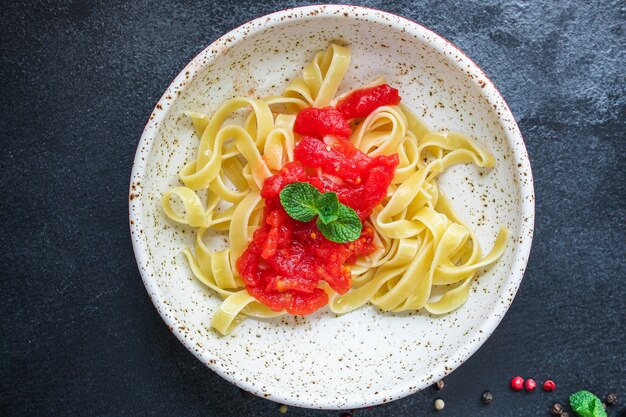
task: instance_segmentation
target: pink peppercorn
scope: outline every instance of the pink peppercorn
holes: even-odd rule
[[[511,381],[510,385],[512,389],[516,391],[520,391],[523,388],[524,384],[524,380],[522,377],[518,376],[515,376]]]
[[[537,384],[535,380],[530,378],[526,380],[524,385],[525,389],[527,392],[531,392],[535,390],[537,386]]]
[[[549,379],[543,383],[543,390],[546,391],[551,392],[555,391],[556,386],[554,381]]]

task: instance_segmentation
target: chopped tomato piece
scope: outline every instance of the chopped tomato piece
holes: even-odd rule
[[[338,194],[339,201],[353,208],[363,220],[371,214],[372,209],[382,201],[393,178],[399,161],[397,155],[383,156],[372,158],[364,154],[347,141],[339,139],[332,145],[327,145],[323,142],[310,137],[303,137],[294,150],[294,157],[309,167],[321,168],[323,172],[330,175],[322,175],[322,191],[332,191]],[[337,178],[344,181],[338,182]],[[318,184],[313,184],[319,188]]]
[[[401,99],[397,89],[393,88],[386,84],[373,87],[357,90],[353,92],[338,103],[337,110],[347,119],[366,117],[379,107],[387,105],[396,105],[400,103]]]
[[[350,127],[341,113],[332,107],[319,108],[310,107],[302,110],[297,115],[294,126],[294,132],[302,135],[306,135],[321,138],[326,135],[334,135],[340,137],[349,137],[351,133]]]
[[[338,176],[350,183],[359,183],[361,174],[356,164],[342,152],[342,150],[334,145],[328,145],[321,141],[306,135],[299,142],[294,150],[294,157],[302,162],[306,166],[317,168],[321,168],[326,173]]]
[[[328,298],[326,294],[323,290],[316,288],[310,293],[299,292],[297,296],[292,292],[286,292],[282,293],[276,292],[267,292],[257,287],[247,288],[248,292],[256,298],[262,303],[268,306],[275,311],[286,310],[289,314],[300,315],[306,315],[311,313],[324,306],[328,303]]]

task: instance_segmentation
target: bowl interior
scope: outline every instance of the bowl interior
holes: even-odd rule
[[[497,325],[512,300],[522,277],[532,237],[533,215],[532,178],[523,142],[510,112],[492,84],[473,63],[447,42],[420,26],[395,16],[363,8],[335,6],[294,9],[258,19],[219,39],[189,64],[163,96],[146,128],[137,153],[131,187],[131,226],[138,262],[151,298],[170,327],[197,357],[227,379],[256,394],[288,404],[320,408],[352,408],[394,400],[422,388],[456,368],[480,346]],[[455,166],[440,177],[440,184],[462,218],[474,228],[485,252],[491,247],[499,225],[505,224],[513,234],[505,254],[493,267],[480,273],[467,304],[452,313],[438,318],[425,313],[390,314],[369,306],[339,317],[325,310],[306,317],[289,317],[267,320],[248,319],[229,336],[221,337],[209,328],[210,318],[221,299],[195,280],[180,249],[192,246],[194,234],[190,228],[173,224],[161,211],[160,198],[167,189],[179,185],[178,173],[183,165],[194,157],[199,141],[184,111],[192,110],[211,114],[222,102],[236,95],[259,96],[280,93],[317,51],[323,49],[333,40],[351,47],[352,64],[340,91],[364,84],[381,74],[398,89],[405,102],[434,129],[458,130],[475,138],[494,153],[498,161],[495,169],[482,171],[473,166]]]

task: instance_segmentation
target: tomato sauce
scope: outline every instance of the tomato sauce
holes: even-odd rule
[[[366,221],[375,206],[384,199],[398,164],[398,155],[370,157],[360,151],[344,138],[350,136],[350,129],[343,112],[338,111],[331,107],[321,109],[309,108],[300,111],[294,126],[294,132],[303,135],[294,149],[294,162],[289,163],[274,175],[266,179],[260,194],[265,200],[264,222],[255,233],[247,249],[237,261],[237,269],[245,283],[247,291],[258,300],[275,311],[286,310],[289,314],[306,315],[329,303],[327,295],[318,285],[323,280],[337,293],[344,294],[351,288],[351,264],[355,263],[358,256],[370,254],[375,251],[372,227],[365,222],[360,237],[353,242],[337,243],[327,240],[317,228],[314,220],[307,222],[295,221],[284,211],[279,198],[280,191],[287,185],[294,182],[308,182],[322,192],[336,192],[340,202],[354,209],[362,221]]]

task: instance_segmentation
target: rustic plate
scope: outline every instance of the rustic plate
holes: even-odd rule
[[[221,37],[190,62],[170,85],[151,115],[139,143],[132,172],[130,195],[130,226],[136,258],[149,295],[167,325],[196,357],[225,379],[257,395],[291,405],[316,408],[353,408],[388,402],[420,390],[454,370],[483,344],[504,316],[522,280],[531,245],[534,220],[534,194],[531,170],[523,139],[507,104],[481,69],[451,43],[422,26],[393,14],[356,6],[311,6],[282,11],[251,21]],[[440,177],[440,184],[463,218],[473,226],[484,248],[490,248],[500,223],[509,227],[513,236],[504,256],[494,267],[480,273],[467,304],[453,313],[437,318],[426,313],[390,314],[369,306],[338,317],[325,309],[307,317],[290,317],[267,320],[247,320],[230,335],[222,338],[209,328],[210,317],[221,300],[194,278],[180,249],[193,245],[191,229],[171,223],[162,213],[159,199],[166,190],[179,184],[178,173],[183,164],[194,156],[198,142],[184,110],[212,113],[224,100],[236,95],[259,96],[280,92],[312,56],[334,39],[350,46],[354,60],[341,90],[360,85],[382,74],[398,89],[406,102],[435,129],[458,130],[476,138],[497,156],[497,168],[483,172],[470,165],[455,166]]]

